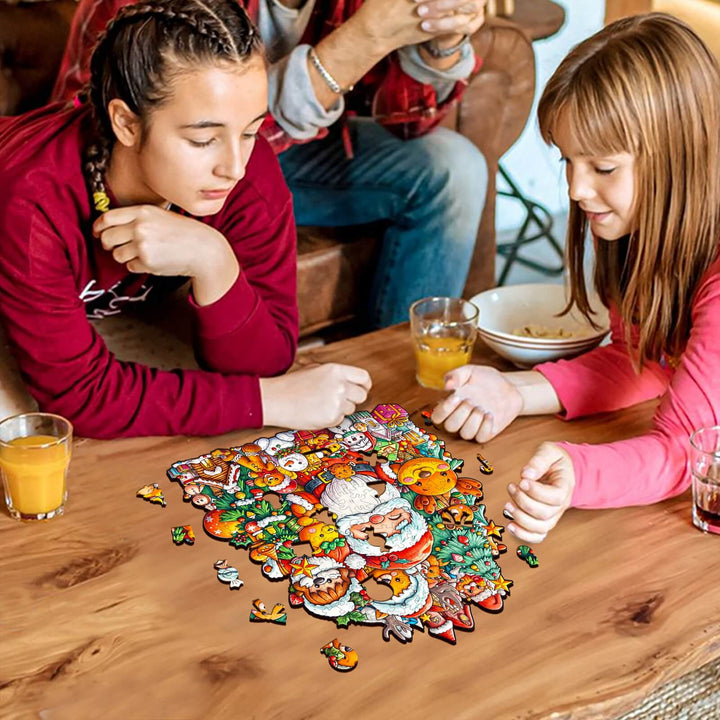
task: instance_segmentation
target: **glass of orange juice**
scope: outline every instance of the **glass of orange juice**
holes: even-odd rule
[[[66,477],[71,455],[73,429],[71,423],[58,415],[37,412],[12,416],[0,422],[0,472],[3,482],[6,502],[11,516],[16,519],[27,520],[42,520],[51,518],[62,514],[67,496]]]
[[[417,301],[410,307],[410,319],[416,359],[417,379],[422,386],[435,389],[444,389],[444,374],[469,362],[477,332],[478,309],[475,305],[460,298],[442,297],[429,297]]]

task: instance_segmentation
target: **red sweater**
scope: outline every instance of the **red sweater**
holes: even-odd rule
[[[198,219],[221,232],[232,246],[241,267],[238,279],[222,298],[203,308],[190,301],[194,322],[195,352],[202,370],[163,371],[115,359],[87,318],[116,314],[123,303],[154,297],[178,280],[129,273],[91,234],[93,214],[80,161],[89,114],[86,108],[59,111],[53,106],[15,118],[0,119],[0,317],[27,386],[43,410],[55,412],[72,420],[78,435],[101,438],[124,436],[184,434],[207,435],[263,425],[258,377],[283,373],[292,363],[297,344],[298,324],[296,293],[296,238],[291,199],[275,156],[266,142],[259,138],[243,177],[218,214]]]

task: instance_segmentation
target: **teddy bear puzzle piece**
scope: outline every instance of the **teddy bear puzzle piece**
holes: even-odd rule
[[[351,671],[358,665],[358,653],[350,647],[343,644],[336,638],[329,642],[320,649],[321,653],[326,656],[329,664],[332,668],[338,671]]]
[[[287,614],[285,606],[281,604],[275,604],[270,611],[260,599],[255,599],[252,604],[252,607],[249,618],[251,622],[268,622],[285,625],[287,620]]]
[[[166,504],[164,494],[157,484],[150,485],[145,485],[137,491],[136,496],[154,504],[158,504],[165,508]]]
[[[486,517],[482,483],[474,478],[460,476],[464,460],[453,457],[434,428],[418,427],[400,405],[387,404],[346,416],[337,426],[316,430],[287,430],[237,447],[217,449],[203,455],[173,463],[167,476],[183,488],[183,498],[203,512],[203,528],[212,538],[246,550],[267,579],[287,583],[289,604],[344,628],[351,624],[378,625],[384,639],[410,643],[416,630],[427,630],[429,635],[454,644],[457,631],[473,631],[472,605],[488,613],[501,612],[513,581],[504,578],[497,559],[507,548],[501,541],[504,528]],[[285,623],[286,609],[279,604],[270,610],[258,599],[250,615],[253,621]],[[385,584],[392,593],[381,600],[371,596],[373,583]]]
[[[240,579],[238,570],[234,566],[229,566],[226,560],[222,559],[215,562],[213,566],[217,571],[217,576],[219,581],[228,584],[230,589],[238,589],[244,585],[244,582]]]
[[[195,541],[195,536],[191,525],[185,525],[183,526],[176,526],[171,529],[171,534],[173,542],[177,545],[180,545],[184,544],[193,545]]]

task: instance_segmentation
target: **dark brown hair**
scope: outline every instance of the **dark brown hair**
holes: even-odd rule
[[[652,13],[618,20],[578,45],[562,62],[544,89],[538,108],[540,131],[549,144],[561,118],[567,118],[585,154],[601,156],[626,152],[635,157],[634,175],[633,230],[626,242],[597,239],[594,285],[604,305],[615,304],[625,325],[625,338],[638,371],[645,361],[680,357],[690,335],[692,302],[701,278],[717,255],[720,229],[720,70],[713,54],[687,25],[668,14]],[[571,300],[589,318],[590,309],[583,271],[588,222],[577,202],[571,200],[567,239]],[[631,326],[637,326],[637,347],[631,343]]]
[[[256,52],[262,53],[262,44],[258,33],[244,10],[236,0],[151,0],[121,8],[100,37],[92,55],[90,66],[91,76],[87,92],[92,106],[96,138],[86,149],[84,167],[91,194],[104,191],[104,176],[115,139],[107,105],[115,97],[124,101],[132,112],[138,116],[145,128],[150,112],[169,99],[171,79],[178,73],[201,64],[244,63]]]

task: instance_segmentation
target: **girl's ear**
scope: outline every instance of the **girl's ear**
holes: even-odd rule
[[[108,115],[118,142],[127,147],[139,146],[141,138],[141,124],[139,116],[132,111],[122,99],[114,98],[108,104]]]

